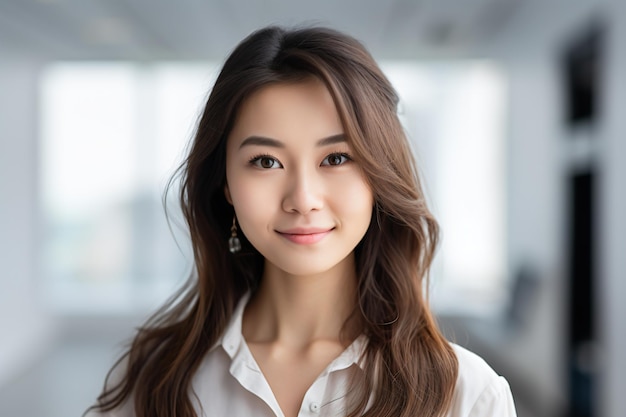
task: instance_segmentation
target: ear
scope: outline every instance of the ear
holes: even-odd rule
[[[226,200],[232,205],[234,205],[233,204],[229,188],[228,184],[226,183],[224,187],[224,192]]]

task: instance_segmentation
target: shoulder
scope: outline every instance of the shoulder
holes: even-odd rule
[[[458,361],[459,367],[457,382],[457,388],[465,389],[473,387],[475,388],[489,385],[493,383],[500,377],[486,362],[485,360],[476,354],[456,344],[451,344]]]
[[[512,395],[507,381],[496,373],[482,358],[466,349],[455,344],[451,344],[458,360],[458,374],[452,404],[446,417],[516,417]]]

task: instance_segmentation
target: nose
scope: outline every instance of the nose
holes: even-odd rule
[[[289,176],[288,183],[282,203],[283,210],[287,212],[296,212],[300,214],[307,214],[312,211],[321,210],[324,206],[324,187],[322,179],[315,173],[303,170]]]

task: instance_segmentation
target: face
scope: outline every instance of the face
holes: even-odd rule
[[[364,235],[369,225],[373,207],[373,195],[358,164],[352,160],[350,147],[346,140],[341,122],[330,93],[320,81],[313,79],[294,84],[278,84],[265,87],[248,98],[242,105],[227,144],[227,176],[226,197],[234,207],[240,229],[252,244],[271,265],[291,275],[311,275],[325,272],[353,261],[353,251]]]

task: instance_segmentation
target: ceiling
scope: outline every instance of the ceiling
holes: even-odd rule
[[[107,59],[150,60],[192,60],[221,59],[244,37],[252,31],[267,24],[322,24],[346,31],[364,42],[377,58],[410,58],[432,55],[460,54],[496,34],[515,11],[521,0],[320,0],[315,1],[281,0],[254,1],[250,0],[0,0],[0,56],[31,56],[46,60]]]

